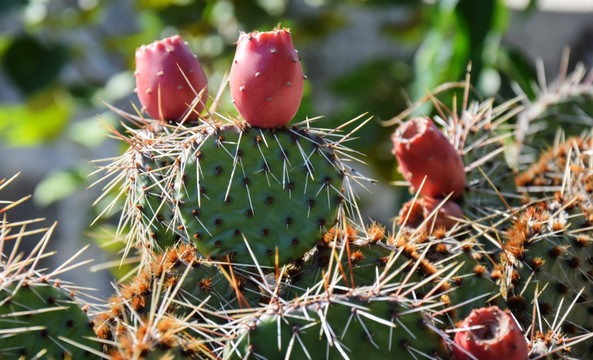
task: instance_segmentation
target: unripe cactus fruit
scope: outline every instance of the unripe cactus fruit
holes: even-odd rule
[[[138,98],[148,114],[154,119],[180,121],[189,113],[187,120],[196,120],[203,109],[207,98],[207,80],[203,70],[197,58],[180,36],[176,35],[138,48],[135,55],[136,61],[136,87]]]
[[[445,136],[434,124],[431,119],[424,117],[416,117],[402,124],[398,127],[392,137],[394,151],[399,163],[399,169],[412,186],[420,192],[423,196],[435,198],[446,196],[453,192],[452,198],[456,198],[462,195],[466,182],[466,178],[463,162],[458,152]],[[425,177],[427,181],[420,187]]]
[[[231,94],[236,107],[242,117],[252,126],[264,128],[282,127],[291,121],[298,109],[302,98],[304,83],[304,76],[299,56],[294,47],[289,31],[285,29],[275,29],[268,32],[253,32],[240,34],[229,78]]]
[[[504,312],[494,305],[493,307],[476,309],[472,311],[468,317],[463,321],[459,327],[461,331],[457,332],[453,349],[454,360],[468,360],[474,358],[481,360],[499,359],[512,360],[523,360],[527,359],[528,353],[528,348],[526,340],[518,326],[510,314]]]

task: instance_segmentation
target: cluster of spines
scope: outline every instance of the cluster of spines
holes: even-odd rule
[[[55,270],[48,272],[37,268],[40,261],[52,254],[45,251],[55,227],[27,230],[32,225],[36,225],[41,219],[13,223],[8,220],[8,211],[29,198],[25,197],[16,201],[0,201],[4,205],[0,210],[3,217],[0,224],[0,358],[37,358],[43,356],[49,358],[96,358],[100,352],[100,346],[92,330],[92,324],[87,315],[90,306],[83,306],[80,297],[85,294],[72,284],[58,280],[58,276],[64,272],[85,264],[85,262],[74,263],[84,249],[80,251]],[[27,253],[20,249],[20,244],[37,234],[44,234],[38,243]],[[10,179],[0,179],[1,191],[15,179],[16,175]]]

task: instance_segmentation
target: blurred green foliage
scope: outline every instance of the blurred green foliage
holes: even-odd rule
[[[67,0],[53,1],[31,0],[5,0],[0,2],[0,22],[5,21],[9,30],[0,34],[0,81],[5,81],[0,92],[0,142],[2,146],[47,146],[57,141],[68,142],[91,151],[107,144],[103,122],[118,128],[120,119],[107,109],[103,101],[129,112],[135,111],[130,102],[139,103],[133,92],[134,49],[139,46],[176,33],[180,34],[198,55],[209,79],[210,95],[215,95],[231,65],[235,44],[239,31],[266,30],[278,25],[291,28],[296,48],[301,50],[306,74],[320,74],[322,79],[310,76],[297,120],[324,115],[318,126],[333,127],[367,112],[375,119],[360,131],[348,145],[364,154],[374,176],[391,181],[394,162],[390,145],[391,129],[382,127],[379,122],[392,118],[440,83],[464,79],[468,63],[472,65],[472,84],[487,97],[495,94],[512,95],[510,84],[514,81],[527,91],[534,78],[533,68],[517,49],[509,49],[501,45],[501,39],[508,27],[510,11],[501,0],[438,0],[433,3],[417,0],[300,0]],[[38,187],[38,203],[47,205],[87,186],[88,163],[76,167],[54,171]],[[380,20],[377,34],[386,48],[374,54],[359,54],[357,41],[372,42],[376,39],[355,38],[351,43],[340,40],[355,23],[359,13],[379,14],[396,10],[406,15],[399,18]],[[325,45],[349,46],[347,54],[360,61],[348,62],[349,58],[332,57]],[[320,61],[350,63],[349,67],[341,73],[325,76],[324,71],[333,66]],[[236,114],[227,91],[223,97],[219,110]],[[429,115],[435,110],[427,106],[418,110]],[[121,152],[122,143],[110,145]],[[331,109],[322,114],[319,109]]]

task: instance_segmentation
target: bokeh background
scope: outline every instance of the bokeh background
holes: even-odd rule
[[[548,80],[556,76],[564,49],[570,49],[570,68],[580,61],[593,67],[593,1],[587,0],[342,0],[0,0],[0,179],[22,172],[18,180],[0,194],[7,201],[31,194],[33,198],[10,213],[11,221],[43,217],[45,227],[59,221],[50,246],[59,252],[47,266],[54,267],[86,244],[92,245],[82,258],[95,258],[93,265],[65,277],[83,286],[97,287],[101,293],[110,294],[112,275],[118,268],[106,269],[99,264],[117,260],[112,251],[118,247],[112,234],[118,214],[114,213],[89,227],[106,203],[92,204],[99,196],[102,184],[88,188],[99,176],[89,176],[100,164],[92,161],[116,156],[124,151],[124,143],[110,138],[100,121],[121,129],[120,118],[107,109],[106,103],[129,112],[134,112],[134,50],[139,46],[173,34],[180,34],[198,55],[209,80],[210,94],[214,96],[220,87],[234,55],[234,44],[240,31],[268,30],[279,24],[290,28],[308,78],[297,120],[323,116],[316,124],[321,127],[333,127],[362,114],[374,117],[349,145],[366,155],[359,171],[378,181],[365,190],[361,201],[364,217],[389,224],[406,195],[390,183],[397,178],[389,137],[394,128],[381,126],[442,82],[462,80],[470,62],[472,83],[481,95],[503,101],[523,91],[529,98],[533,96],[538,59]],[[223,108],[234,111],[227,91],[223,99]],[[417,111],[428,115],[434,110],[426,105]]]

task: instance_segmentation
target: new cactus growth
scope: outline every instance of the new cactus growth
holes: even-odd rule
[[[207,81],[204,72],[197,58],[180,36],[176,35],[141,47],[136,50],[136,91],[141,103],[151,117],[164,121],[172,121],[193,120],[197,119],[204,108],[208,96]]]
[[[456,346],[453,347],[453,355],[455,360],[467,360],[471,359],[488,360],[500,359],[519,360],[527,360],[528,350],[527,342],[521,330],[512,317],[512,316],[504,312],[497,307],[475,309],[460,325],[458,331],[455,336],[455,342]]]
[[[242,33],[239,37],[236,51],[230,73],[230,91],[236,107],[243,118],[251,125],[262,128],[270,128],[286,126],[293,118],[299,107],[303,93],[304,77],[299,55],[295,49],[288,29],[278,29],[266,32],[260,32]]]

